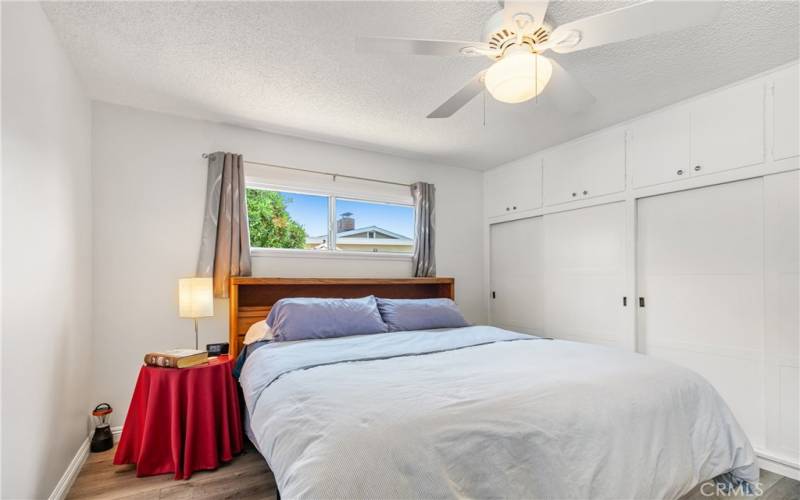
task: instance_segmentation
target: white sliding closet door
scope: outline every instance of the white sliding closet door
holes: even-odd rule
[[[625,348],[630,346],[628,331],[625,326],[625,308],[622,301],[625,294],[625,204],[621,202],[544,215],[545,273],[544,314],[546,335],[563,339],[610,345]]]
[[[490,279],[491,283],[490,318],[493,325],[503,328],[533,334],[542,334],[543,323],[542,316],[543,247],[542,218],[536,217],[492,225],[490,231]]]
[[[796,463],[800,462],[800,248],[800,172],[795,171],[764,177],[765,263],[765,301],[766,313],[765,350],[767,429],[767,450],[780,458],[788,458]]]
[[[715,386],[731,408],[755,447],[762,448],[765,442],[764,409],[764,381],[762,359],[764,352],[764,215],[763,180],[759,178],[646,198],[638,200],[637,227],[637,293],[645,299],[645,308],[638,308],[638,348],[642,352],[683,365],[701,374]]]

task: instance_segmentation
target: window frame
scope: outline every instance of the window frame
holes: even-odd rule
[[[294,188],[289,186],[274,184],[255,179],[247,178],[245,184],[245,189],[257,189],[284,193],[326,197],[328,212],[328,236],[329,248],[325,250],[316,250],[293,248],[281,248],[251,247],[250,252],[252,257],[261,256],[285,257],[294,258],[355,259],[366,258],[376,260],[407,261],[412,258],[414,252],[391,252],[379,251],[375,252],[344,250],[336,250],[336,202],[337,198],[349,201],[408,207],[412,209],[414,221],[416,224],[416,209],[413,203],[402,203],[395,199],[390,200],[379,196],[359,196],[327,190],[306,188]],[[412,234],[412,241],[416,242],[415,238]]]

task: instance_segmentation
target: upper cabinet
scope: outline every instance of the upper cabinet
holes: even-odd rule
[[[691,103],[691,170],[700,174],[717,172],[762,163],[764,158],[764,82],[761,80],[736,86],[699,99]]]
[[[687,106],[679,106],[656,114],[650,115],[631,124],[628,129],[628,163],[632,176],[632,187],[637,188],[682,179],[691,174],[690,111]]]
[[[485,173],[486,201],[487,217],[495,217],[542,207],[542,184],[541,157],[535,157],[527,157],[491,170]]]
[[[764,84],[762,80],[744,84],[638,119],[628,126],[627,160],[631,173],[632,188],[638,188],[761,163],[765,161],[764,148]]]
[[[741,176],[750,176],[770,162],[800,157],[800,66],[793,65],[779,71],[704,95],[588,136],[554,147],[531,158],[511,163],[486,173],[486,203],[489,217],[499,217],[511,213],[544,207],[557,207],[561,204],[624,192],[626,188],[637,189],[747,167]],[[735,173],[729,172],[725,179],[736,177]],[[628,186],[625,172],[630,172]],[[717,182],[712,176],[707,182]]]
[[[625,190],[625,134],[623,129],[616,128],[555,148],[543,156],[543,196],[545,205],[551,205],[615,193]]]
[[[777,74],[773,83],[773,160],[779,160],[799,155],[800,127],[798,123],[798,111],[800,104],[798,97],[799,90],[798,85],[798,67],[794,66]]]

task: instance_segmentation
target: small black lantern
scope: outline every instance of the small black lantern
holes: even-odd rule
[[[113,437],[108,419],[108,415],[113,411],[112,407],[107,403],[101,403],[96,406],[92,413],[96,421],[96,427],[91,441],[90,448],[90,452],[100,452],[108,450],[113,447]]]

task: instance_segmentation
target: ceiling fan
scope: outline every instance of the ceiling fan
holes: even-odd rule
[[[359,37],[357,47],[363,51],[397,54],[411,54],[441,56],[482,56],[494,61],[491,66],[475,75],[466,85],[426,117],[431,118],[446,118],[452,115],[485,89],[498,101],[509,103],[520,103],[535,97],[548,88],[547,94],[562,111],[577,112],[593,103],[595,98],[564,70],[558,62],[543,55],[547,51],[563,54],[662,32],[676,30],[711,22],[718,14],[720,3],[707,1],[678,2],[649,0],[633,5],[577,20],[552,28],[546,20],[548,0],[533,1],[505,1],[502,10],[491,16],[485,25],[483,33],[484,42],[373,37]]]

